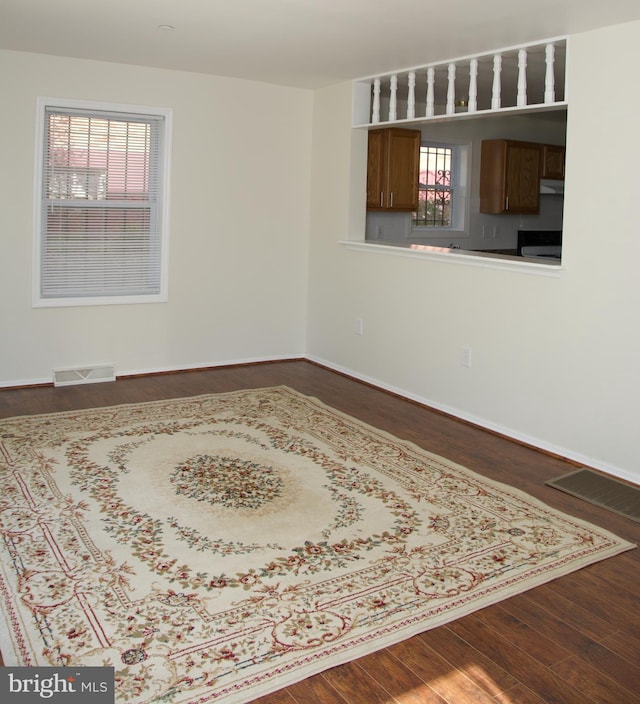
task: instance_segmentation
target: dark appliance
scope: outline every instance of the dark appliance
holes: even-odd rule
[[[517,255],[529,258],[541,258],[553,261],[559,261],[561,258],[562,242],[562,230],[519,230],[517,242]]]

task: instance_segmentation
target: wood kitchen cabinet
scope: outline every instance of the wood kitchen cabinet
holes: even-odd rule
[[[547,145],[543,145],[542,168],[542,178],[547,179],[564,180],[565,168],[565,147],[558,145]]]
[[[480,201],[480,212],[493,214],[508,213],[539,213],[539,200],[540,180],[542,172],[542,144],[536,143],[499,139],[497,140],[483,140],[481,150]]]
[[[418,183],[421,135],[420,130],[393,128],[369,130],[368,137],[367,186],[367,209],[372,210],[399,211],[415,211],[418,207]]]

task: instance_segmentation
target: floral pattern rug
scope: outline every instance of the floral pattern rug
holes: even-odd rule
[[[514,489],[489,480],[376,429],[284,386],[173,400],[0,420],[0,646],[6,665],[115,666],[117,702],[243,703],[327,668],[389,645],[633,546],[606,531],[563,514]]]

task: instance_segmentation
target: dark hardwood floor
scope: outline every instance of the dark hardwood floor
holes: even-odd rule
[[[640,704],[640,550],[632,550],[353,662],[332,669],[257,700],[255,704],[489,704]],[[604,527],[637,544],[640,540],[640,524],[545,486],[544,481],[574,469],[572,463],[545,454],[304,361],[295,361],[124,379],[112,383],[56,388],[9,389],[0,391],[0,417],[49,412],[285,384],[385,430],[491,478],[511,484],[564,511]]]

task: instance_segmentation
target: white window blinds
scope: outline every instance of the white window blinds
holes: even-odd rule
[[[162,220],[164,116],[46,106],[44,111],[39,258],[40,299],[97,299],[105,297],[154,297],[162,292]]]

